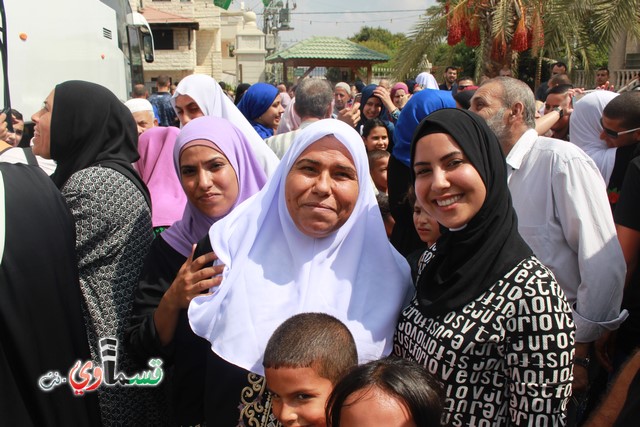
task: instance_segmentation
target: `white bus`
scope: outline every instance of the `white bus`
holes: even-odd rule
[[[152,62],[154,56],[152,35],[148,24],[141,14],[132,12],[128,0],[0,0],[0,11],[5,17],[4,46],[6,52],[3,63],[5,86],[9,88],[11,107],[23,113],[25,121],[30,121],[30,116],[41,107],[43,101],[56,84],[69,80],[85,80],[100,84],[110,89],[123,101],[127,99],[134,84],[144,82],[142,69],[143,61]],[[5,87],[0,87],[0,98],[6,108],[8,102]]]

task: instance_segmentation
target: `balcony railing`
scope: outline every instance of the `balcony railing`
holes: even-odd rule
[[[640,69],[620,69],[618,70],[610,70],[610,82],[614,87],[615,91],[619,89],[631,82],[640,72]],[[581,87],[589,89],[592,89],[595,84],[595,75],[596,71],[585,72],[584,70],[575,70],[571,72],[571,77],[574,87]]]

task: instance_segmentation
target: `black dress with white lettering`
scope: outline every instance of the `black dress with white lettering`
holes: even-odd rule
[[[533,256],[521,262],[503,278],[474,300],[461,308],[443,315],[430,318],[422,316],[415,298],[401,314],[394,340],[394,354],[416,361],[425,367],[442,382],[445,392],[445,411],[442,424],[456,426],[549,426],[564,425],[566,404],[571,393],[573,351],[575,330],[569,305],[550,271]]]

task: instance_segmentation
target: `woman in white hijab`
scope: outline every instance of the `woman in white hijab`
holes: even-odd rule
[[[251,142],[254,153],[268,176],[272,174],[280,161],[275,154],[264,142],[244,116],[224,92],[216,80],[207,75],[193,74],[182,79],[176,88],[171,100],[182,127],[191,120],[203,116],[213,116],[227,119],[235,125],[247,138]]]
[[[409,267],[406,261],[389,243],[369,177],[367,156],[359,134],[345,123],[332,119],[325,119],[312,124],[301,131],[273,175],[262,190],[212,227],[209,234],[212,248],[225,267],[222,283],[212,294],[195,298],[189,306],[189,321],[195,333],[209,340],[221,371],[237,370],[236,380],[255,385],[261,378],[249,373],[263,374],[262,359],[266,343],[275,329],[292,315],[305,312],[324,312],[336,317],[346,324],[354,337],[361,362],[377,359],[391,352],[394,326],[399,313],[413,293]],[[209,409],[218,417],[226,411],[234,411],[238,420],[238,400],[228,408],[214,407],[222,400],[219,395],[206,400],[213,403]],[[230,394],[228,374],[223,384],[216,382]]]
[[[602,114],[604,109],[609,102],[619,94],[604,90],[597,90],[586,95],[581,99],[575,103],[570,122],[570,142],[578,146],[595,162],[605,181],[608,185],[615,163],[617,148],[608,148],[605,141],[601,140],[600,136],[603,130],[601,123]]]
[[[439,86],[434,76],[430,73],[426,72],[421,72],[416,78],[416,83],[423,89],[430,89],[439,90]]]

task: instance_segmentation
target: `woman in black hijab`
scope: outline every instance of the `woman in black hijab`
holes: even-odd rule
[[[507,185],[506,164],[497,139],[480,116],[456,108],[435,111],[421,122],[414,135],[411,150],[411,164],[417,200],[441,224],[442,236],[438,241],[436,255],[418,275],[416,296],[402,314],[396,331],[394,352],[399,356],[417,361],[438,377],[445,387],[445,425],[477,425],[480,419],[490,420],[493,425],[561,425],[570,393],[574,329],[569,305],[550,271],[536,259],[517,231],[517,220]]]
[[[85,305],[85,319],[92,359],[96,362],[100,362],[99,340],[111,337],[123,344],[125,329],[131,314],[134,293],[145,256],[150,246],[153,236],[147,189],[131,164],[138,159],[136,125],[130,112],[108,89],[93,83],[78,81],[69,81],[56,86],[46,99],[43,109],[33,115],[34,127],[34,153],[55,160],[58,166],[51,178],[61,191],[74,217],[76,229],[76,251],[82,292]],[[125,425],[161,424],[165,422],[162,409],[161,392],[158,388],[113,386],[98,388],[103,423]],[[129,375],[148,367],[135,366],[122,344],[118,348],[117,370]]]

